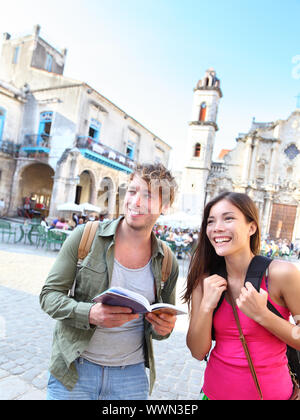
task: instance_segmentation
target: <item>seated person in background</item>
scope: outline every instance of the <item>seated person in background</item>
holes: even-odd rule
[[[55,226],[56,229],[63,229],[67,230],[69,229],[69,225],[68,224],[63,217],[59,220],[58,221]]]
[[[49,225],[48,224],[45,217],[43,216],[42,215],[41,222],[41,226],[43,226],[45,230],[48,230],[49,229]]]

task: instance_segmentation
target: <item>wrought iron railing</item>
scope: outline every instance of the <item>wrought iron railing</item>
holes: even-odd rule
[[[0,152],[8,154],[12,156],[17,156],[19,152],[20,148],[20,145],[8,140],[2,140],[4,141],[0,141]]]
[[[134,160],[123,154],[101,143],[96,142],[92,137],[86,136],[78,136],[76,142],[76,146],[80,149],[87,149],[107,158],[130,168],[134,168],[135,164]]]
[[[22,146],[23,147],[33,147],[50,148],[51,140],[51,136],[50,136],[46,134],[28,134],[24,136],[24,140]]]

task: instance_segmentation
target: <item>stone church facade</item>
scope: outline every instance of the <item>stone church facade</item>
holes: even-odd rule
[[[30,197],[35,205],[47,216],[53,217],[57,216],[57,205],[70,202],[82,203],[87,202],[98,206],[112,218],[121,212],[122,200],[128,177],[137,163],[152,162],[160,162],[167,166],[171,149],[169,145],[86,83],[68,78],[63,74],[67,53],[66,49],[59,51],[50,45],[40,37],[40,27],[36,24],[32,34],[19,38],[12,38],[9,33],[4,33],[0,63],[0,199],[5,201],[4,214],[12,216],[23,206],[25,197]]]
[[[213,162],[212,153],[217,126],[217,112],[222,93],[220,89],[220,82],[213,69],[209,69],[203,79],[199,81],[194,91],[193,116],[193,121],[189,123],[189,155],[182,177],[182,210],[196,214],[202,214],[205,203],[225,190],[247,193],[255,202],[259,210],[263,237],[273,239],[286,239],[290,241],[300,240],[300,109],[296,109],[286,120],[280,120],[272,122],[259,123],[254,120],[248,133],[237,136],[235,148],[226,152],[222,159]]]

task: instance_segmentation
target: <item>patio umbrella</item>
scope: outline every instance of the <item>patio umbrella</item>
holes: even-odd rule
[[[72,202],[68,202],[57,206],[57,210],[60,211],[65,211],[80,212],[82,211],[81,207],[77,204]]]
[[[97,212],[99,213],[101,212],[101,208],[90,203],[86,202],[87,203],[83,203],[79,205],[79,206],[82,212],[83,211]]]

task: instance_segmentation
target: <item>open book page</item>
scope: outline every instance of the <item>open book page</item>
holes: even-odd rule
[[[138,293],[119,287],[113,287],[108,289],[99,295],[93,298],[93,302],[99,302],[108,305],[118,306],[129,307],[133,310],[133,313],[140,313],[155,312],[157,314],[164,312],[164,313],[177,314],[185,314],[186,312],[178,308],[173,305],[165,303],[159,303],[151,305],[145,297]]]
[[[187,312],[180,308],[171,304],[163,303],[158,303],[151,305],[151,312],[157,314],[165,313],[173,315],[177,315],[186,314]]]

